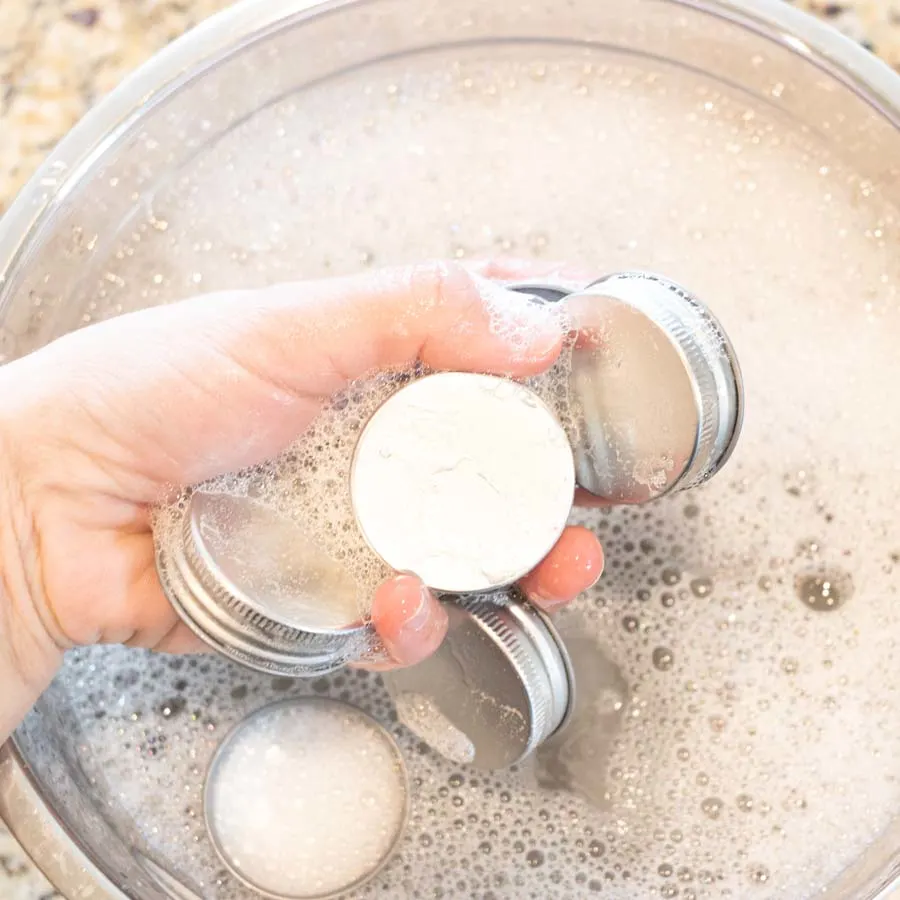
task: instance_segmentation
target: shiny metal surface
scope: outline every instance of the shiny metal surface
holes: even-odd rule
[[[512,284],[510,289],[550,302],[565,302],[576,337],[570,379],[572,394],[579,407],[579,444],[575,448],[578,485],[600,498],[615,503],[640,503],[703,483],[721,469],[737,445],[743,416],[743,392],[740,368],[729,338],[711,312],[687,290],[664,277],[646,272],[627,272],[606,276],[577,291],[535,281]]]
[[[292,677],[315,676],[334,670],[345,663],[348,645],[367,627],[361,622],[356,604],[356,585],[342,568],[323,554],[294,522],[249,498],[196,491],[185,502],[181,532],[169,535],[157,545],[157,566],[165,594],[187,625],[204,641],[228,658],[254,669]]]
[[[160,162],[143,156],[135,170],[147,183],[122,170],[123,189],[109,191],[107,167],[115,156],[128,156],[134,135],[149,124],[177,164],[181,146],[193,153],[205,137],[192,133],[175,147],[159,123],[167,105],[203,72],[212,71],[234,51],[246,52],[258,34],[313,23],[328,34],[315,40],[339,64],[353,65],[384,52],[396,52],[406,26],[422,34],[422,41],[436,44],[447,37],[427,21],[406,15],[380,44],[378,28],[358,28],[359,40],[339,43],[341,19],[370,4],[304,3],[297,0],[254,0],[240,4],[173,44],[94,109],[61,144],[4,217],[0,238],[0,312],[22,340],[9,351],[14,354],[51,339],[77,322],[83,310],[69,292],[85,262],[74,255],[70,261],[47,235],[76,205],[79,223],[104,229],[132,213],[132,191],[146,190]],[[679,3],[630,4],[626,16],[616,3],[592,5],[600,24],[583,24],[578,7],[562,16],[556,7],[547,18],[537,7],[510,7],[509,20],[483,6],[464,25],[476,38],[553,36],[666,55],[670,44],[660,43],[659,30],[643,24],[644,11],[674,9],[684,22],[695,15],[737,24],[762,45],[790,49],[810,89],[787,93],[776,103],[785,113],[805,121],[808,108],[831,110],[838,101],[839,84],[850,87],[860,99],[853,110],[877,109],[893,127],[900,125],[900,82],[890,70],[844,38],[777,0],[689,0]],[[32,770],[11,742],[0,751],[0,814],[66,897],[155,898],[165,896],[146,883],[132,882],[126,892],[110,887],[109,874],[117,870],[109,846],[92,837],[94,851],[86,851],[81,839],[91,833],[76,802],[54,800],[49,772]],[[859,867],[841,877],[825,896],[836,899],[885,897],[897,873],[895,832],[873,846]],[[659,25],[679,54],[681,40],[688,40],[690,63],[758,93],[770,89],[772,74],[768,66],[755,67],[753,73],[733,71],[735,60],[720,43],[695,39],[688,27],[682,37],[661,14]],[[54,280],[44,319],[35,318],[31,304],[14,302],[37,288],[50,271]],[[292,72],[302,68],[301,77],[319,76],[322,65],[312,45],[301,56],[292,56]],[[42,711],[34,728],[49,738],[64,731],[57,716]],[[885,153],[878,143],[872,143],[868,164],[876,171],[885,171],[896,154]],[[100,809],[112,803],[112,798],[85,791],[84,804]],[[59,781],[74,781],[75,769],[63,760],[58,767]],[[273,64],[269,69],[274,92],[287,90]],[[210,110],[214,135],[228,127]],[[852,124],[832,128],[831,135],[854,133]],[[865,150],[853,144],[846,153],[865,156]],[[560,35],[556,28],[562,21],[572,34]],[[82,200],[89,195],[97,201],[86,207]]]
[[[695,486],[712,477],[728,459],[739,437],[743,410],[741,374],[731,342],[713,315],[689,292],[664,277],[644,272],[613,274],[564,299],[577,337],[572,360],[571,385],[580,410],[579,445],[575,448],[578,484],[596,496],[613,503],[639,503]]]
[[[416,666],[390,673],[386,679],[395,699],[404,694],[426,698],[432,701],[446,720],[472,743],[474,750],[473,766],[488,770],[504,769],[526,758],[540,743],[563,727],[574,699],[574,678],[567,650],[549,619],[513,591],[457,599],[446,604],[450,622],[448,635],[440,649],[430,658]]]

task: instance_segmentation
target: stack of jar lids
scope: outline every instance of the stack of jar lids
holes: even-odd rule
[[[256,670],[291,677],[319,676],[345,664],[367,630],[359,611],[356,584],[339,563],[328,556],[295,521],[251,497],[197,489],[183,499],[180,530],[157,542],[157,569],[167,597],[186,624],[207,644],[232,660]]]
[[[395,571],[413,571],[447,601],[451,632],[438,654],[411,670],[392,674],[390,684],[406,721],[434,744],[454,735],[463,760],[485,768],[501,768],[522,759],[565,723],[575,683],[565,648],[550,622],[510,588],[548,553],[566,525],[576,485],[608,504],[641,503],[700,484],[724,466],[739,436],[742,413],[741,376],[731,344],[714,316],[686,290],[660,276],[639,272],[611,275],[575,293],[537,282],[509,285],[515,291],[563,306],[574,335],[568,392],[574,401],[574,446],[549,408],[526,386],[491,376],[457,373],[428,374],[400,388],[371,417],[360,436],[350,474],[350,492],[360,532],[374,552]],[[163,587],[177,611],[202,639],[232,660],[259,670],[298,677],[321,674],[345,664],[363,644],[367,631],[354,581],[308,537],[297,522],[251,499],[196,489],[185,497],[178,540],[158,541],[157,560]]]
[[[645,272],[626,272],[607,276],[574,293],[540,283],[516,283],[510,288],[547,301],[564,303],[575,338],[569,388],[577,406],[579,432],[575,450],[578,485],[609,504],[641,503],[696,486],[712,477],[728,460],[740,434],[743,412],[742,380],[737,359],[727,334],[709,310],[693,294],[666,278]]]

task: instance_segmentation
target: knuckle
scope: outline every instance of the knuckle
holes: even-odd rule
[[[459,306],[461,300],[466,301],[466,305],[477,296],[477,290],[474,280],[469,272],[458,263],[441,260],[433,260],[416,264],[410,268],[409,278],[412,296],[421,304],[440,307]]]

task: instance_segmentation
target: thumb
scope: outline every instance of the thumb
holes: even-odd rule
[[[3,369],[0,396],[50,414],[32,417],[46,426],[51,419],[66,443],[101,442],[105,465],[117,471],[141,473],[139,486],[130,485],[129,500],[154,502],[161,485],[191,483],[258,463],[277,454],[303,431],[328,397],[372,370],[409,365],[418,360],[435,369],[472,370],[520,377],[546,370],[560,354],[564,331],[556,310],[532,303],[452,264],[433,263],[356,276],[282,285],[258,290],[212,294],[127,315],[78,331]]]
[[[371,612],[372,622],[390,657],[390,662],[367,666],[378,671],[399,666],[411,666],[430,656],[438,647],[446,634],[448,626],[448,615],[440,602],[416,575],[400,574],[386,580],[374,594]]]

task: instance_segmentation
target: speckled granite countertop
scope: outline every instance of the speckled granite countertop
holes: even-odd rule
[[[150,55],[202,19],[231,4],[229,0],[0,0],[0,213],[7,206],[44,157],[86,110]],[[900,0],[796,0],[796,4],[828,21],[877,54],[900,71]],[[33,868],[10,836],[0,827],[0,900],[49,900],[60,897]]]

